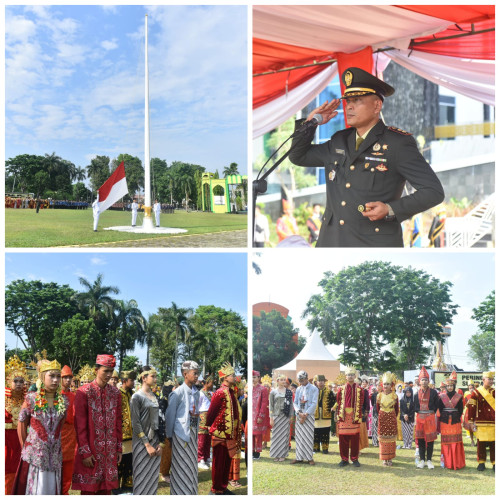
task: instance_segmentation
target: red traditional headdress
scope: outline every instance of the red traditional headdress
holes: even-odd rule
[[[61,373],[61,377],[69,376],[73,377],[73,373],[71,369],[68,365],[65,365],[62,369]]]
[[[255,370],[253,370],[252,375],[254,377],[260,377],[260,372]]]
[[[420,379],[425,378],[429,380],[429,375],[425,367],[426,366],[422,366],[421,370],[419,374],[419,382],[420,380]]]
[[[113,368],[116,366],[116,359],[113,355],[105,354],[98,354],[96,360],[96,364],[102,366]]]

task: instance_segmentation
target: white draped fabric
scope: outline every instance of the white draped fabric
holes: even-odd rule
[[[424,78],[458,93],[492,106],[495,106],[495,61],[470,60],[415,51],[403,50],[395,50],[384,53],[400,65]]]
[[[391,46],[399,48],[407,48],[411,39],[426,36],[443,30],[450,25],[448,21],[388,5],[287,5],[285,9],[280,5],[254,5],[253,10],[253,36],[265,40],[326,51],[352,53],[369,46],[375,48]]]
[[[300,86],[270,102],[253,110],[253,137],[256,138],[268,132],[287,120],[294,114],[311,102],[329,83],[335,76],[338,72],[336,62],[323,71],[310,79]]]

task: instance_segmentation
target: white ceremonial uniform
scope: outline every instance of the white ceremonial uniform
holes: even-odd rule
[[[137,202],[133,202],[131,205],[132,215],[132,226],[135,226],[137,217],[138,209],[139,206]]]
[[[98,222],[100,213],[99,210],[99,203],[98,198],[93,202],[92,206],[93,212],[94,223],[93,227],[94,231],[97,231]]]
[[[153,210],[155,215],[156,227],[159,227],[160,225],[160,224],[161,204],[158,202],[153,205]]]

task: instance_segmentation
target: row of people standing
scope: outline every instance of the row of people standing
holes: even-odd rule
[[[441,436],[441,452],[444,468],[459,469],[465,467],[465,455],[462,439],[462,418],[464,411],[464,398],[456,389],[456,372],[446,382],[446,389],[440,393],[429,387],[429,376],[424,366],[420,372],[415,388],[407,387],[401,398],[395,391],[396,376],[386,371],[381,380],[380,391],[372,387],[371,393],[355,382],[356,371],[352,366],[345,370],[346,383],[339,388],[336,394],[325,387],[325,376],[317,376],[317,387],[309,382],[307,372],[298,372],[299,386],[295,393],[293,404],[295,415],[296,458],[291,464],[304,461],[314,466],[313,452],[319,452],[321,443],[323,453],[328,453],[328,421],[334,409],[337,422],[336,431],[338,436],[341,460],[339,466],[344,467],[350,464],[359,467],[359,449],[368,446],[366,419],[369,399],[373,407],[372,432],[373,444],[379,447],[379,456],[384,466],[392,466],[392,461],[396,456],[396,442],[398,438],[398,425],[402,426],[404,447],[409,449],[415,440],[418,455],[417,468],[434,468],[432,461],[434,446],[438,433],[438,422]],[[490,448],[491,461],[494,467],[494,410],[493,372],[483,373],[483,387],[470,390],[464,421],[464,428],[481,429],[481,439],[478,438],[478,470],[485,470],[486,448]],[[271,391],[269,398],[270,425],[273,429],[271,444],[271,457],[282,463],[288,457],[290,420],[291,413],[285,403],[287,390],[293,398],[293,392],[285,388],[287,378],[280,376],[277,381],[278,387]],[[264,391],[254,386],[254,415],[265,425]]]
[[[109,383],[116,361],[112,355],[98,355],[96,362],[95,380],[82,386],[75,394],[70,391],[72,373],[68,366],[62,371],[58,361],[40,360],[38,367],[38,378],[36,387],[25,395],[24,380],[27,376],[25,366],[18,359],[10,360],[6,368],[6,376],[11,385],[6,402],[6,493],[23,494],[65,494],[71,489],[80,490],[82,494],[108,494],[119,488],[119,474],[125,478],[132,472],[134,494],[157,494],[160,462],[166,438],[172,445],[171,494],[198,494],[197,460],[198,440],[199,392],[193,388],[199,373],[198,365],[191,360],[182,365],[184,383],[170,395],[164,423],[162,422],[159,402],[153,391],[157,377],[156,371],[148,367],[140,374],[141,388],[131,395],[132,377],[125,376],[121,391]],[[235,373],[231,365],[225,364],[219,372],[222,386],[213,396],[207,412],[206,423],[213,441],[212,490],[213,494],[226,494],[231,459],[241,446],[241,409],[234,395]],[[60,388],[62,374],[65,381],[64,390]],[[68,461],[63,450],[68,449]],[[127,445],[131,435],[132,446]],[[71,436],[67,439],[65,429]]]

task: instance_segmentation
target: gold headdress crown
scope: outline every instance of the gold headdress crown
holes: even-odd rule
[[[263,385],[267,385],[271,386],[272,384],[272,378],[267,374],[262,377],[261,381]]]
[[[25,362],[24,364],[17,355],[13,355],[8,361],[5,366],[5,376],[6,380],[12,380],[17,377],[22,377],[26,380],[28,379],[28,375]]]
[[[340,373],[336,378],[335,381],[336,384],[340,386],[340,385],[344,385],[346,382],[346,378],[345,374]]]
[[[382,379],[382,383],[384,384],[386,383],[395,384],[396,380],[396,376],[392,373],[388,371],[384,373]]]
[[[491,371],[487,372],[483,372],[482,376],[483,378],[487,378],[494,379],[495,377],[495,372]]]
[[[234,369],[230,363],[226,361],[218,372],[219,378],[223,378],[235,373]]]
[[[356,369],[355,367],[351,365],[352,366],[346,366],[345,369],[345,375],[351,374],[356,375]]]
[[[82,367],[78,373],[78,379],[83,383],[92,382],[95,378],[95,369],[89,365],[87,364]]]
[[[54,370],[61,371],[61,364],[56,360],[50,361],[46,359],[39,361],[39,374],[41,374],[47,371]]]

